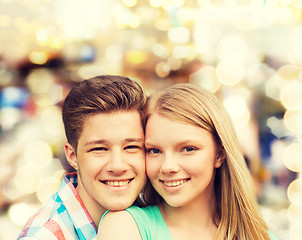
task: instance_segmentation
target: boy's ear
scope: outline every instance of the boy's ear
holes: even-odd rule
[[[226,154],[224,149],[221,147],[220,147],[217,152],[217,158],[215,164],[215,168],[219,168],[224,162],[226,158]]]
[[[64,150],[66,158],[69,164],[76,170],[78,170],[78,166],[77,161],[76,153],[73,147],[68,143],[67,142],[64,146]]]

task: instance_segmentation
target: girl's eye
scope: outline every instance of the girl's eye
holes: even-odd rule
[[[184,147],[182,150],[183,152],[188,153],[192,152],[196,150],[196,148],[192,147]]]
[[[146,153],[149,154],[155,155],[160,153],[162,152],[158,149],[154,148],[149,148],[151,149],[146,149]]]

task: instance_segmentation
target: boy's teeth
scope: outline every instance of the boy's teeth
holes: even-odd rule
[[[118,187],[127,185],[129,182],[129,180],[124,180],[126,181],[106,181],[106,184],[110,186],[114,186]]]
[[[180,180],[178,181],[164,182],[165,185],[169,187],[175,187],[181,185],[185,182],[187,181],[185,180]]]

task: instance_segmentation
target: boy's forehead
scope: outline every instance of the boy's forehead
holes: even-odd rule
[[[137,138],[141,137],[142,127],[140,113],[136,110],[131,110],[127,111],[123,111],[103,112],[91,115],[92,116],[87,116],[83,122],[81,134],[79,136],[79,140],[82,138],[90,138],[94,136],[103,136],[107,138],[112,136],[127,135],[132,136],[129,138]]]

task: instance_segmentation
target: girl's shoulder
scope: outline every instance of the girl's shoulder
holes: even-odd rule
[[[107,240],[111,240],[124,239],[125,235],[131,239],[137,240],[141,240],[142,238],[141,237],[135,221],[129,212],[128,212],[124,210],[122,211],[107,211],[102,218],[99,224],[98,233],[98,239]]]

